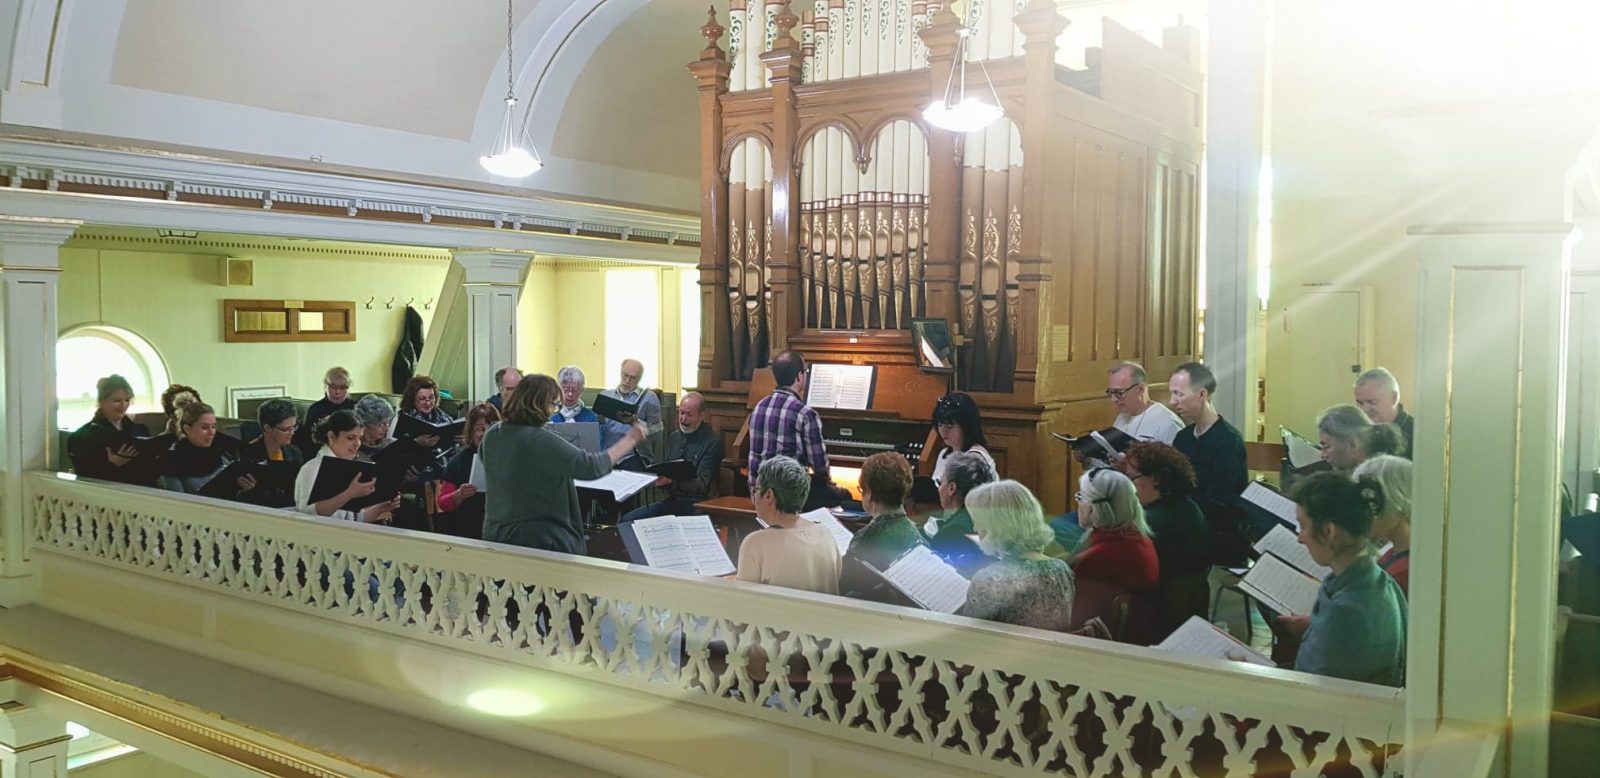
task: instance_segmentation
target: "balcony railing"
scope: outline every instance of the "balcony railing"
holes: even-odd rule
[[[1226,662],[1191,660],[1154,650],[739,582],[692,577],[604,561],[338,522],[34,472],[25,479],[31,553],[47,570],[55,557],[67,557],[400,637],[734,714],[750,722],[989,773],[1212,775],[1322,774],[1329,765],[1346,765],[1365,777],[1395,774],[1403,726],[1402,691]]]

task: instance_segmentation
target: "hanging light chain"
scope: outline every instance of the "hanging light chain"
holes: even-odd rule
[[[507,0],[506,9],[507,64],[507,100],[509,104],[515,102],[513,68],[514,58],[512,46],[513,40],[513,17],[512,0]]]

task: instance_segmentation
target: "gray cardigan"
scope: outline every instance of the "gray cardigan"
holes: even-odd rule
[[[593,480],[610,472],[613,466],[608,454],[586,452],[542,426],[497,423],[486,432],[480,448],[487,486],[483,540],[582,555],[586,553],[584,525],[574,480]]]

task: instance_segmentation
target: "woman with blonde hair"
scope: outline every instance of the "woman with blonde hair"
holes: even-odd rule
[[[1011,479],[980,485],[967,496],[965,504],[978,535],[978,546],[994,560],[974,574],[966,601],[956,614],[1040,629],[1067,631],[1072,627],[1071,608],[1074,595],[1074,573],[1066,562],[1046,556],[1042,551],[1054,541],[1054,533],[1046,523],[1040,503],[1026,487]]]

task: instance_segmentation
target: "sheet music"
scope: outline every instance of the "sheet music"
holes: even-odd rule
[[[1264,509],[1293,526],[1297,532],[1300,526],[1298,515],[1297,505],[1286,497],[1270,489],[1258,482],[1252,481],[1241,495],[1243,499]]]
[[[813,364],[811,369],[808,387],[807,403],[814,408],[829,408],[863,410],[870,406],[871,392],[876,367],[871,365]]]
[[[468,483],[476,488],[479,493],[486,493],[486,474],[482,454],[474,454]]]
[[[1094,431],[1090,433],[1091,438],[1105,451],[1111,461],[1115,461],[1118,457],[1119,453],[1111,443],[1098,431]]]
[[[965,603],[970,583],[951,566],[931,551],[928,547],[918,545],[883,571],[883,576],[915,601],[928,610],[944,613],[953,613]]]
[[[1309,615],[1317,600],[1320,582],[1272,554],[1267,554],[1258,559],[1240,583],[1240,588],[1278,613],[1285,615]]]
[[[1274,527],[1253,546],[1255,550],[1264,555],[1269,553],[1278,557],[1304,572],[1311,574],[1319,580],[1325,580],[1332,572],[1331,568],[1316,563],[1307,548],[1300,542],[1294,533],[1279,525]]]
[[[1298,470],[1321,461],[1321,450],[1319,444],[1286,428],[1280,426],[1280,436],[1287,449],[1287,454],[1291,467]]]
[[[736,572],[736,568],[708,516],[674,517],[687,541],[696,571],[701,575],[714,576],[730,575]]]
[[[846,553],[854,535],[835,518],[828,508],[820,508],[806,513],[800,514],[801,518],[820,524],[827,528],[837,544],[841,557]]]
[[[632,527],[642,552],[650,567],[693,573],[697,572],[694,555],[689,539],[675,516],[635,520]]]
[[[592,480],[575,480],[574,484],[578,487],[612,492],[618,502],[626,500],[652,484],[657,476],[650,473],[639,473],[623,470],[614,470],[601,478]]]
[[[1240,660],[1263,666],[1274,666],[1270,659],[1258,653],[1199,616],[1191,616],[1184,624],[1155,647],[1186,656],[1232,660]]]

